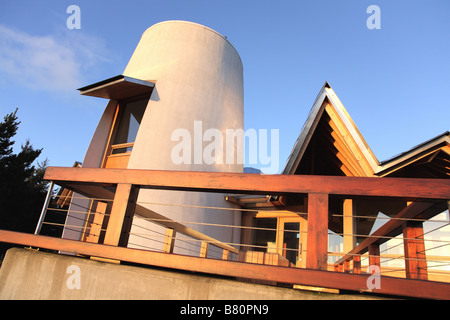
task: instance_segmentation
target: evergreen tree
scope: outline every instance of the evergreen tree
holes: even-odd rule
[[[43,149],[34,149],[29,140],[21,147],[21,151],[15,155],[13,152],[13,146],[15,142],[12,139],[17,132],[20,123],[17,116],[17,108],[14,112],[6,115],[0,125],[0,229],[31,233],[33,233],[35,229],[45,197],[47,185],[43,179],[44,174],[47,161],[33,165],[41,153]],[[0,257],[5,248],[4,244],[0,249]]]

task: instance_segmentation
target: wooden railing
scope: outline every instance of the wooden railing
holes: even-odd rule
[[[424,201],[420,202],[414,202],[410,204],[390,220],[368,237],[364,241],[347,253],[335,263],[336,270],[349,272],[350,262],[353,261],[353,273],[361,273],[361,255],[369,251],[369,259],[371,265],[380,265],[380,257],[379,246],[390,238],[386,236],[398,230],[404,233],[405,241],[405,248],[410,250],[405,250],[405,260],[407,277],[427,280],[425,255],[420,253],[425,251],[424,243],[422,221],[414,221],[415,218],[428,212],[440,213],[440,208],[432,209],[436,206],[435,202]],[[425,262],[425,265],[421,262]]]
[[[107,258],[178,269],[236,277],[295,284],[299,284],[357,291],[367,291],[367,281],[370,275],[358,272],[357,255],[380,244],[381,235],[397,230],[402,224],[398,222],[387,223],[377,234],[370,237],[338,261],[336,265],[346,267],[352,258],[357,271],[353,273],[331,272],[327,270],[327,251],[329,219],[329,199],[331,195],[346,198],[366,197],[403,199],[412,203],[396,216],[407,219],[426,215],[428,210],[437,205],[441,207],[450,199],[450,180],[431,179],[381,178],[367,178],[289,175],[266,175],[200,172],[188,172],[121,169],[71,168],[48,167],[44,178],[68,189],[86,196],[101,197],[105,196],[105,188],[116,186],[111,213],[103,244],[87,243],[0,231],[0,241],[16,243],[79,253]],[[126,217],[135,210],[137,190],[141,188],[208,192],[283,195],[303,194],[308,197],[307,210],[308,219],[307,238],[306,269],[261,265],[230,261],[200,258],[176,255],[119,247],[120,238],[124,231]],[[368,290],[377,293],[437,299],[450,299],[450,284],[413,279],[403,279],[382,276],[382,287]]]

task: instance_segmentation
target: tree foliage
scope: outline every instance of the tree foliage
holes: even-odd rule
[[[11,140],[16,134],[20,124],[18,120],[16,108],[15,112],[6,115],[0,125],[0,229],[32,233],[36,226],[45,197],[47,186],[43,179],[44,174],[47,161],[34,165],[36,160],[42,152],[42,149],[34,149],[29,140],[21,146],[21,151],[14,155],[13,148],[15,141]]]

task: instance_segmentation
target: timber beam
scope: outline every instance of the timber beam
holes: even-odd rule
[[[169,254],[144,250],[70,240],[51,237],[0,230],[0,242],[4,242],[53,250],[59,250],[87,256],[92,256],[159,267],[233,277],[245,278],[294,284],[298,284],[362,292],[370,292],[380,294],[430,299],[450,299],[450,284],[446,283],[411,279],[403,279],[392,277],[380,276],[380,288],[367,289],[367,283],[371,274],[359,274],[341,273],[328,271],[253,264],[215,259],[209,259],[173,254]]]
[[[76,184],[79,189],[86,185],[105,185],[130,184],[143,188],[173,190],[216,192],[281,195],[288,194],[299,194],[320,193],[332,195],[364,196],[397,197],[411,200],[422,199],[445,200],[450,199],[450,179],[383,178],[369,177],[314,176],[304,175],[260,175],[240,173],[174,171],[131,169],[115,169],[48,167],[43,178],[69,188],[71,184]]]

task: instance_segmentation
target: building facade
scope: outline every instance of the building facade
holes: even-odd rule
[[[237,51],[224,37],[213,30],[199,24],[183,21],[166,21],[152,26],[144,32],[123,74],[80,89],[81,94],[104,98],[109,100],[95,132],[83,162],[84,167],[190,171],[243,172],[243,162],[237,161],[208,161],[211,157],[215,160],[224,155],[227,150],[214,150],[206,155],[208,143],[218,136],[213,133],[226,134],[226,130],[243,130],[243,66]],[[177,221],[188,221],[194,223],[215,223],[227,225],[240,225],[240,212],[234,210],[212,215],[197,206],[231,208],[237,207],[226,201],[224,195],[189,192],[140,190],[137,203],[141,211],[133,219],[128,245],[151,249],[161,249],[165,227],[157,227],[159,215]],[[240,229],[219,229],[202,224],[194,224],[191,229],[228,243],[238,243],[240,239]],[[85,218],[85,213],[78,213],[80,207],[91,207],[84,199],[75,199],[69,215],[67,225],[74,225]],[[182,253],[197,252],[201,245],[178,241],[174,252]],[[83,238],[83,231],[68,227],[64,234],[64,238],[77,239]]]

